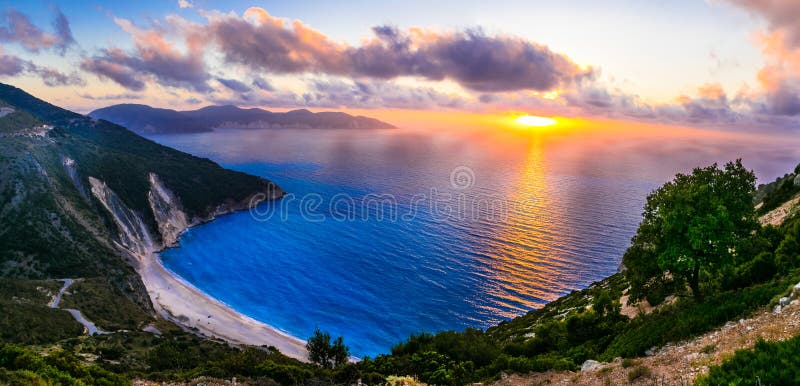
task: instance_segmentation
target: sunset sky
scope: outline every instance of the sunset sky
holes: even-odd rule
[[[206,0],[102,2],[98,1],[51,2],[34,0],[5,2],[0,19],[0,81],[13,84],[51,102],[82,112],[117,103],[142,103],[165,108],[192,109],[211,104],[232,104],[280,110],[301,107],[317,110],[348,110],[379,117],[436,111],[469,116],[526,113],[530,115],[623,120],[636,122],[720,128],[752,132],[790,132],[800,127],[800,2],[791,0],[561,1],[405,1],[386,2],[212,1]]]

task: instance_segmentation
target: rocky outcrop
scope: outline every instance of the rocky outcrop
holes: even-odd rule
[[[151,189],[148,193],[148,201],[153,212],[164,247],[176,246],[178,238],[182,232],[190,226],[190,224],[180,202],[179,198],[174,195],[172,191],[167,188],[156,174],[150,173],[148,177],[151,185]]]
[[[136,213],[128,208],[110,188],[105,183],[93,177],[89,177],[92,193],[109,213],[112,217],[118,229],[118,239],[122,247],[136,254],[143,256],[156,250],[152,237],[146,226],[140,216]]]
[[[63,165],[66,172],[73,184],[80,194],[84,199],[88,200],[88,196],[86,188],[81,180],[77,169],[77,165],[76,161],[69,157],[65,157],[62,162]]]

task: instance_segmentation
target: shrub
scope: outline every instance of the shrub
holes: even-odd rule
[[[629,372],[627,377],[629,382],[632,382],[638,379],[643,378],[647,378],[651,376],[651,370],[647,367],[642,365],[638,365]]]
[[[772,342],[758,341],[753,349],[736,351],[735,355],[718,366],[711,367],[708,375],[697,380],[697,385],[756,384],[757,380],[763,385],[787,385],[800,383],[800,368],[797,364],[797,359],[800,355],[800,335],[789,340],[781,342]]]
[[[629,358],[624,358],[626,359],[623,359],[621,364],[623,368],[628,368],[633,366],[637,364],[638,362],[633,359]]]

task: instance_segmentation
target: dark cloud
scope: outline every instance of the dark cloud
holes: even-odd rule
[[[80,66],[85,71],[93,73],[99,77],[109,79],[130,90],[136,91],[140,91],[145,88],[145,84],[140,75],[134,70],[116,60],[113,59],[117,54],[124,55],[121,51],[112,49],[102,51],[100,56],[84,59]]]
[[[23,60],[15,56],[0,53],[0,75],[5,76],[12,76],[17,75],[24,71],[26,68],[27,63]]]
[[[793,116],[800,115],[800,86],[797,81],[785,80],[774,86],[770,93],[766,97],[767,104],[770,113],[780,115]]]
[[[782,30],[786,32],[787,43],[796,48],[800,48],[800,1],[794,0],[726,0],[729,2],[749,10],[766,18],[772,31]]]
[[[72,33],[69,22],[65,15],[61,11],[59,8],[55,8],[56,15],[53,21],[53,26],[56,33],[60,40],[60,44],[56,47],[62,55],[63,55],[69,45],[75,44],[75,40]]]
[[[450,79],[471,90],[486,92],[525,90],[546,91],[571,84],[594,74],[593,69],[583,69],[566,56],[552,51],[547,47],[514,36],[489,36],[479,29],[450,33],[436,33],[417,30],[402,31],[390,26],[373,27],[374,37],[357,47],[335,42],[323,34],[308,27],[297,21],[292,22],[272,16],[262,9],[250,8],[242,18],[232,16],[217,17],[210,20],[208,38],[214,41],[229,62],[243,64],[272,73],[315,73],[362,78],[390,79],[405,76],[413,76],[435,81]]]
[[[48,86],[54,87],[55,86],[82,86],[86,84],[85,80],[78,74],[74,72],[69,74],[65,74],[53,68],[30,65],[29,67],[29,71],[38,75],[41,80]]]
[[[262,90],[271,92],[275,91],[275,88],[266,80],[260,77],[255,77],[252,83],[252,85]]]
[[[25,49],[32,52],[38,52],[44,49],[53,49],[63,55],[69,45],[73,44],[74,41],[68,21],[64,15],[59,9],[55,9],[56,14],[53,23],[55,30],[55,34],[49,33],[32,24],[28,17],[12,8],[9,8],[3,15],[0,21],[0,41],[11,43],[18,43]]]
[[[203,47],[191,32],[187,32],[185,39],[188,48],[186,53],[180,51],[165,39],[166,31],[160,28],[149,30],[141,30],[125,19],[114,19],[120,26],[132,35],[135,49],[130,52],[114,48],[101,50],[96,56],[84,60],[81,66],[84,70],[94,73],[100,77],[109,79],[130,90],[137,91],[144,89],[146,80],[153,79],[161,85],[186,89],[199,92],[210,92],[214,90],[207,84],[210,77],[207,71],[203,56]]]
[[[218,77],[216,78],[218,82],[227,88],[233,91],[244,93],[251,91],[251,88],[242,82],[234,79],[227,79]]]

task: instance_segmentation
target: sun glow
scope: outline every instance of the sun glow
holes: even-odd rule
[[[544,117],[529,115],[523,115],[516,118],[515,121],[518,124],[529,127],[543,127],[555,125],[557,123],[555,119]]]

